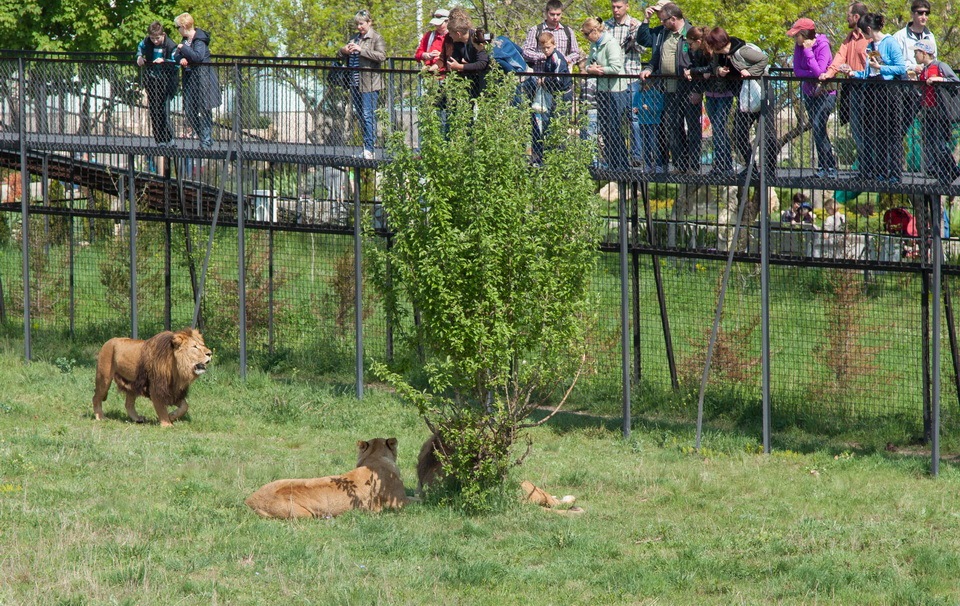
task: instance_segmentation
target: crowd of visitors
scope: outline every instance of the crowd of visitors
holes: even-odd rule
[[[598,137],[599,165],[615,169],[634,168],[644,172],[703,173],[702,147],[704,110],[710,121],[713,152],[710,175],[732,175],[765,158],[764,170],[776,171],[779,149],[775,112],[763,107],[762,77],[769,72],[769,55],[756,44],[729,34],[723,27],[694,26],[677,3],[660,0],[644,8],[642,19],[633,17],[627,0],[611,0],[609,19],[587,18],[578,29],[589,46],[582,51],[573,29],[563,22],[564,6],[562,0],[546,0],[542,22],[527,29],[522,46],[514,45],[514,63],[526,64],[516,101],[526,99],[531,105],[531,162],[541,162],[547,133],[556,110],[579,104],[591,120],[582,135]],[[831,123],[849,124],[859,177],[891,184],[900,183],[904,166],[922,169],[946,184],[960,178],[960,170],[953,156],[952,125],[960,119],[958,95],[944,95],[937,83],[958,81],[950,66],[937,59],[936,38],[929,28],[930,0],[912,0],[910,22],[893,34],[885,32],[886,18],[860,2],[850,3],[845,16],[850,31],[834,54],[829,39],[810,17],[800,17],[784,32],[793,42],[792,67],[813,140],[816,178],[838,178],[838,160],[830,137]],[[169,106],[182,78],[185,119],[203,147],[213,146],[211,111],[221,103],[220,86],[210,60],[210,34],[198,27],[186,12],[174,20],[183,40],[178,44],[168,38],[160,22],[153,22],[137,50],[137,64],[142,67],[154,138],[159,145],[173,145]],[[435,9],[413,55],[427,73],[443,78],[453,75],[467,78],[474,98],[484,92],[487,72],[495,65],[491,34],[475,27],[466,8]],[[344,81],[360,133],[364,158],[374,158],[377,135],[376,111],[385,82],[378,69],[386,60],[386,46],[367,10],[359,10],[353,19],[356,32],[336,53],[346,71]],[[576,99],[572,71],[592,77],[577,80],[580,94]],[[760,135],[762,129],[767,147],[760,153],[754,146]],[[903,85],[900,80],[918,80],[916,85]]]

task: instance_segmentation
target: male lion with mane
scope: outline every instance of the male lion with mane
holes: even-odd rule
[[[195,329],[187,328],[176,332],[164,331],[145,341],[121,337],[108,340],[98,353],[93,406],[96,420],[104,419],[102,404],[107,395],[111,382],[116,382],[118,389],[127,396],[125,404],[127,413],[132,420],[138,423],[144,422],[144,418],[136,412],[135,403],[138,396],[147,397],[152,401],[161,425],[166,428],[186,413],[188,408],[186,397],[190,386],[206,369],[211,360],[211,351],[206,347],[201,333]],[[176,406],[176,410],[169,414],[167,408]]]
[[[400,508],[408,502],[397,463],[397,438],[376,438],[369,441],[358,441],[358,458],[356,468],[346,474],[312,479],[282,479],[264,485],[245,500],[246,504],[262,517],[272,518],[331,517],[356,509],[378,512],[385,508]]]

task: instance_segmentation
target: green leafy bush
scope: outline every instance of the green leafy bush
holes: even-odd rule
[[[447,479],[468,500],[467,507],[484,508],[514,462],[513,447],[523,429],[545,421],[529,421],[530,414],[542,404],[557,408],[563,403],[585,364],[585,333],[593,313],[587,286],[595,263],[599,236],[598,201],[587,167],[594,152],[590,143],[580,139],[566,107],[559,107],[550,126],[542,167],[532,167],[526,152],[530,137],[530,108],[512,104],[517,80],[491,71],[485,92],[476,100],[469,97],[464,79],[450,76],[441,88],[431,81],[418,103],[420,150],[409,149],[401,132],[392,134],[388,147],[393,160],[384,170],[383,204],[396,239],[393,248],[379,252],[384,299],[395,315],[413,307],[423,319],[411,335],[425,354],[426,389],[417,389],[381,364],[373,370],[416,404],[431,430],[438,431],[456,455],[443,461]]]

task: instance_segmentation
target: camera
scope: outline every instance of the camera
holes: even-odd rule
[[[473,42],[476,44],[489,44],[493,39],[493,34],[486,31],[482,29],[476,29],[474,35]]]

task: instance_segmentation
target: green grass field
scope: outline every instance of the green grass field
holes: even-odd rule
[[[779,448],[770,456],[759,454],[758,435],[709,427],[701,454],[692,452],[693,428],[681,418],[636,418],[631,440],[621,439],[618,419],[566,414],[532,433],[534,451],[512,480],[530,479],[555,494],[575,494],[586,513],[573,519],[514,502],[512,489],[495,512],[477,518],[425,503],[378,515],[355,512],[332,520],[262,521],[242,501],[261,484],[282,477],[309,477],[344,472],[354,465],[356,440],[392,435],[400,439],[400,467],[409,491],[415,487],[415,456],[427,432],[413,411],[390,394],[371,385],[362,401],[351,398],[352,386],[272,379],[255,371],[242,383],[235,368],[217,364],[194,385],[188,419],[161,430],[147,401],[138,404],[151,422],[140,426],[127,421],[115,390],[105,405],[109,419],[96,423],[91,411],[92,365],[23,363],[14,346],[0,348],[0,605],[171,604],[956,604],[960,599],[960,519],[955,506],[960,480],[956,460],[943,461],[939,478],[929,478],[926,453],[867,451],[850,442],[809,439],[803,452]]]

